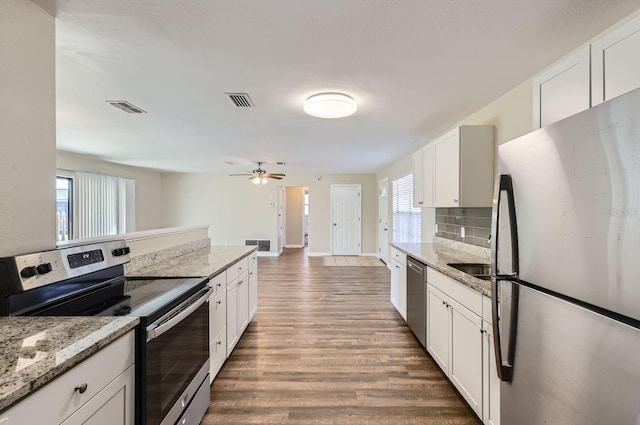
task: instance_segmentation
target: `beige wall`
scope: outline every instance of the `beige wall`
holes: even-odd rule
[[[286,239],[285,246],[294,247],[300,247],[304,246],[304,232],[303,228],[304,218],[304,187],[285,187],[286,194],[285,197],[286,201],[285,214],[285,221],[286,230],[285,235]]]
[[[0,0],[0,179],[3,189],[0,198],[0,256],[13,255],[55,248],[55,54],[54,50],[55,34],[55,19],[28,0]]]
[[[56,154],[57,169],[96,172],[135,180],[135,230],[139,231],[162,228],[162,173],[153,170],[114,163],[95,159],[85,156],[58,150]]]
[[[308,187],[310,200],[309,229],[309,252],[313,254],[330,253],[330,184],[362,184],[362,250],[363,254],[376,252],[377,188],[376,176],[372,174],[342,174],[324,175],[318,180],[319,175],[301,174],[289,174],[279,183],[272,181],[265,185],[253,185],[245,179],[218,174],[168,174],[163,174],[163,225],[168,226],[181,226],[203,224],[210,224],[209,234],[213,244],[243,245],[245,239],[271,239],[271,252],[277,252],[277,185]]]

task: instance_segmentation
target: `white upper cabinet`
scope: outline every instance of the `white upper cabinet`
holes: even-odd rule
[[[591,45],[592,51],[591,76],[592,80],[591,91],[593,106],[640,87],[640,17],[638,17],[596,41]]]
[[[429,144],[413,154],[413,204],[414,208],[430,207],[434,207],[434,151],[433,144]]]
[[[493,186],[494,131],[493,126],[483,125],[470,125],[458,127],[433,142],[433,150],[434,178],[432,186],[434,191],[434,207],[488,207],[492,206]]]
[[[533,79],[533,130],[538,129],[587,109],[590,107],[590,46],[588,45],[578,51],[539,75]]]

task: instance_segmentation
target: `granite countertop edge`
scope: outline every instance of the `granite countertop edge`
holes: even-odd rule
[[[489,282],[474,277],[450,266],[446,263],[460,262],[461,263],[488,263],[488,261],[484,258],[442,247],[437,244],[399,243],[391,243],[391,246],[401,251],[411,257],[442,273],[487,297],[491,297],[491,286]]]
[[[95,331],[73,343],[73,345],[86,346],[72,356],[33,379],[25,382],[19,387],[7,394],[0,397],[0,412],[4,411],[26,398],[34,392],[48,384],[105,347],[134,328],[139,324],[139,318],[135,317],[112,317],[113,321],[97,330],[98,331],[107,332],[95,341]],[[52,321],[56,321],[57,317],[49,317]],[[0,386],[6,385],[4,382],[0,382]]]

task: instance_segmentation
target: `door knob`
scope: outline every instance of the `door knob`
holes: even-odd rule
[[[337,223],[333,223],[333,226],[337,226]]]

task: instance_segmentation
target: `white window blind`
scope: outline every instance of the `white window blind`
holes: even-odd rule
[[[135,184],[134,180],[107,175],[83,172],[75,172],[75,184],[77,196],[77,220],[78,232],[77,237],[82,239],[124,233],[134,231],[134,196]]]
[[[405,176],[393,181],[392,185],[393,197],[393,242],[417,243],[421,243],[421,208],[413,208],[413,181],[412,174]]]

